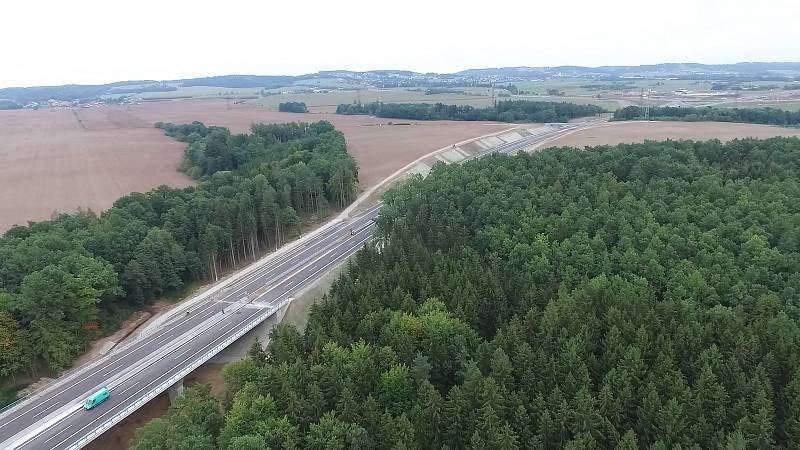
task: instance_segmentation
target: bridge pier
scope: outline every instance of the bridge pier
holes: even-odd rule
[[[184,391],[183,377],[174,384],[168,388],[168,394],[170,401],[170,405],[174,405],[177,398],[182,395]]]

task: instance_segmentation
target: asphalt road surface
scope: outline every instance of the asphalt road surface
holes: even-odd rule
[[[67,448],[90,431],[145,395],[153,388],[168,379],[219,343],[223,342],[260,313],[313,282],[359,249],[371,238],[378,209],[374,207],[356,218],[336,225],[315,236],[306,243],[284,254],[197,306],[187,315],[181,315],[153,334],[105,357],[100,364],[51,390],[3,416],[0,425],[0,448],[21,448],[28,449]],[[86,411],[81,406],[86,397],[105,385],[112,391],[109,399],[92,410]]]

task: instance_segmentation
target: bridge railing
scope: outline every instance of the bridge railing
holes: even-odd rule
[[[70,380],[103,362],[107,356],[118,352],[138,343],[140,339],[147,337],[160,330],[165,323],[173,319],[188,308],[194,307],[199,302],[211,298],[228,289],[241,279],[268,264],[273,260],[301,245],[308,239],[316,236],[341,222],[343,218],[337,218],[303,236],[306,239],[296,239],[283,245],[275,251],[264,256],[258,260],[229,277],[220,281],[214,285],[178,305],[174,309],[155,319],[150,324],[145,324],[135,337],[125,344],[116,347],[103,357],[81,366],[76,367],[64,372],[56,379],[44,386],[18,399],[10,404],[0,408],[0,418],[12,412],[25,404],[50,392]]]
[[[68,450],[76,450],[83,447],[107,430],[124,419],[150,400],[163,392],[224,349],[262,322],[289,304],[290,299],[285,299],[275,306],[269,309],[238,329],[236,333],[230,336],[174,375],[159,384],[121,411],[105,421],[69,446]]]
[[[106,362],[105,358],[118,352],[123,351],[129,347],[138,343],[143,336],[138,336],[137,338],[113,349],[103,358],[98,358],[92,361],[64,372],[56,379],[46,385],[31,393],[18,399],[14,402],[0,409],[0,418],[9,413],[22,406],[25,402],[30,401],[45,395],[68,382],[90,370],[100,364]]]
[[[21,397],[14,402],[0,409],[0,418],[7,414],[12,412],[22,405],[26,402],[42,396],[89,370],[104,362],[104,358],[99,358],[88,363],[71,369],[62,373],[59,377],[48,384],[33,392],[25,396]],[[125,348],[134,342],[132,342],[114,349],[105,356],[107,356]]]

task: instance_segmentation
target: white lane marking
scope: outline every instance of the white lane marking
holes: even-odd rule
[[[240,287],[224,297],[223,300],[237,294],[241,294],[245,289],[252,288],[252,284],[258,284],[258,288],[266,284],[273,283],[276,278],[267,278],[271,276],[275,277],[275,272],[283,270],[284,273],[276,276],[279,277],[285,275],[286,269],[280,265],[289,265],[289,270],[303,263],[303,261],[316,256],[320,252],[325,250],[336,244],[336,241],[340,239],[341,235],[337,233],[331,233],[309,246],[298,247],[299,252],[285,255],[280,261],[275,261],[283,264],[276,264],[259,271],[248,276],[236,283]],[[242,281],[246,281],[245,285],[241,287]],[[290,259],[298,261],[296,262],[289,261]],[[310,253],[305,256],[304,253]]]
[[[327,255],[336,250],[342,246],[350,242],[348,239],[347,241],[341,242],[332,246],[325,252],[315,258],[311,261],[302,266],[293,272],[285,276],[270,287],[266,290],[259,294],[254,301],[255,302],[259,301],[267,294],[277,288],[297,274],[301,272],[319,260],[323,258]]]
[[[36,428],[10,444],[10,448],[17,448],[25,444],[37,435],[39,434],[39,430],[48,428],[54,424],[62,420],[71,414],[80,410],[83,406],[80,402],[66,409],[46,422],[44,425]]]
[[[144,349],[148,345],[158,338],[175,330],[173,329],[164,329],[138,342],[127,352],[114,354],[109,360],[100,364],[78,378],[71,384],[56,391],[26,411],[20,411],[18,415],[3,421],[0,428],[7,426],[19,419],[29,416],[39,408],[43,408],[42,412],[37,413],[37,417],[43,413],[52,412],[57,405],[47,406],[48,403],[55,399],[64,392],[67,391],[97,375],[101,371]],[[206,317],[210,317],[214,314],[210,314]],[[212,302],[208,306],[213,306]],[[209,309],[207,307],[203,310]],[[107,375],[107,373],[101,376]]]
[[[369,216],[383,206],[379,204],[370,208],[360,216],[348,222],[343,222],[331,228],[329,232],[320,236],[305,245],[301,245],[280,256],[263,270],[258,270],[235,283],[232,287],[238,285],[245,281],[252,285],[253,278],[260,278],[278,268],[278,266],[290,259],[305,253],[312,253],[312,257],[319,250],[326,249],[330,241],[339,240],[341,231],[349,225],[353,227],[361,227],[363,222],[371,222],[375,219]],[[175,329],[165,329],[134,344],[127,352],[114,354],[117,358],[112,359],[96,368],[57,393],[40,402],[38,406],[43,406],[66,390],[70,389],[86,381],[101,370],[107,370],[100,376],[106,376],[116,369],[105,369],[151,344],[158,345],[171,337],[167,335],[156,341],[163,334],[168,334]],[[214,305],[214,301],[208,301],[193,310],[192,318],[196,319],[199,313],[203,313],[211,309]],[[345,241],[330,249],[311,263],[315,262],[349,241]],[[4,422],[0,427],[10,424],[14,421],[29,414],[32,410]],[[287,278],[294,276],[300,271],[306,268],[309,264],[291,274]],[[224,298],[234,295],[242,288],[233,291]],[[49,407],[40,412],[37,416],[47,412]]]
[[[294,283],[294,285],[286,287],[286,292],[288,292],[306,281],[321,271],[336,263],[337,263],[354,253],[353,249],[358,249],[365,242],[372,238],[372,234],[368,234],[365,238],[355,244],[344,251],[340,256],[340,258],[335,258],[313,272],[304,279],[298,282]],[[291,284],[291,277],[292,277],[312,264],[322,259],[325,254],[310,263],[305,267],[286,278],[274,287],[283,287],[284,284]],[[270,305],[274,304],[274,300],[268,304]],[[369,227],[365,227],[362,231]],[[347,243],[351,243],[349,240]]]
[[[46,409],[32,416],[31,417],[35,419],[47,413],[49,411]]]
[[[372,238],[372,235],[368,235],[367,237],[363,239],[355,245],[349,248],[343,253],[341,254],[341,258],[334,259],[315,271],[310,275],[304,279],[296,283],[288,289],[290,290],[300,285],[308,280],[314,276],[321,271],[324,270],[331,265],[349,257],[349,255],[356,252],[349,253],[355,249],[357,249],[367,241]]]
[[[181,352],[174,356],[174,358],[178,358],[190,350],[191,350],[191,347],[188,347],[187,349]]]
[[[153,346],[158,347],[163,343],[168,340],[173,339],[176,337],[174,336],[169,335],[165,336],[161,339],[157,341],[152,343]]]
[[[115,409],[125,405],[123,403],[119,403],[95,419],[68,436],[52,447],[58,447],[65,443],[68,440],[96,422],[103,419],[110,414],[116,414]],[[178,364],[167,371],[162,376],[157,378],[135,392],[129,397],[131,398],[139,394],[144,390],[148,388],[152,385],[160,383],[163,378],[173,376],[169,374],[182,364]],[[216,345],[218,341],[226,339],[228,337],[228,333],[223,333],[222,335],[212,340],[193,354],[190,357],[194,357],[210,346]],[[246,323],[254,316],[262,312],[262,309],[256,309],[253,313],[238,323]],[[60,433],[56,433],[45,441],[45,443],[60,435]]]
[[[107,371],[101,374],[101,377],[105,377],[112,373],[117,371],[120,368],[118,367],[112,367]]]
[[[121,391],[120,391],[114,394],[120,396],[132,388],[139,384],[141,380],[135,382]],[[112,393],[114,393],[113,390]]]
[[[306,252],[314,253],[318,249],[315,247],[326,247],[330,238],[336,238],[340,235],[332,231],[340,231],[339,229],[343,228],[344,223],[341,223],[331,228],[329,233],[316,236],[307,243],[300,245],[277,257],[272,261],[260,268],[238,280],[230,286],[224,289],[236,288],[220,300],[224,300],[235,294],[251,284],[258,279],[265,276],[284,263]],[[246,285],[242,286],[243,282]]]

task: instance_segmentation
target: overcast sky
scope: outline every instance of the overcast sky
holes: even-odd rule
[[[600,1],[594,0],[477,2],[426,0],[239,1],[113,0],[1,0],[0,9],[0,87],[76,83],[87,84],[136,79],[169,79],[228,74],[280,74],[293,75],[333,69],[406,69],[418,71],[451,72],[469,68],[512,66],[596,65],[633,65],[666,62],[730,63],[744,61],[800,61],[800,0],[675,0],[656,2],[636,0]]]

